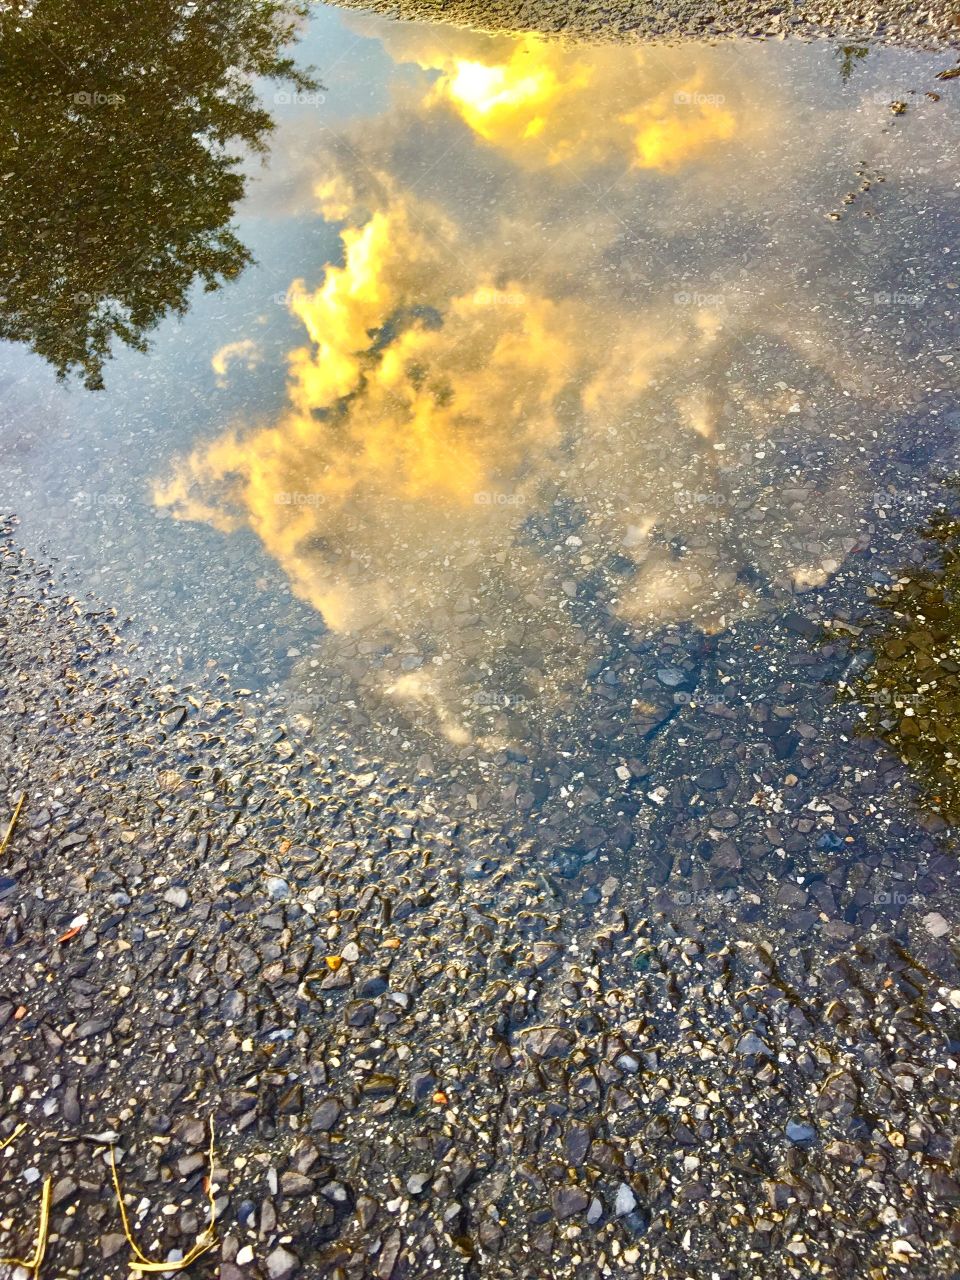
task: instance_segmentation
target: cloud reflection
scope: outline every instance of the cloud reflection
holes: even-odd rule
[[[237,425],[177,462],[156,485],[155,503],[181,519],[206,521],[225,533],[248,526],[334,633],[367,633],[416,655],[424,667],[384,687],[386,695],[426,709],[452,743],[470,740],[456,707],[466,666],[496,663],[506,635],[544,635],[550,640],[549,676],[558,686],[583,669],[583,601],[605,595],[604,609],[636,625],[674,617],[715,629],[749,604],[752,590],[737,575],[744,558],[797,584],[823,572],[799,539],[763,551],[746,545],[742,518],[704,505],[679,513],[676,489],[716,490],[727,436],[755,439],[783,421],[783,394],[767,389],[769,371],[826,393],[840,374],[827,320],[803,347],[771,317],[767,286],[733,271],[722,291],[683,292],[669,268],[639,259],[644,282],[636,285],[638,181],[659,184],[639,193],[660,217],[683,167],[727,169],[729,149],[756,128],[763,86],[727,83],[724,103],[706,101],[710,78],[688,51],[646,54],[621,47],[593,50],[446,31],[441,44],[429,30],[388,27],[383,37],[392,56],[432,72],[379,134],[362,121],[315,156],[316,211],[341,227],[342,262],[327,266],[317,287],[296,279],[288,291],[289,309],[304,327],[305,343],[289,353],[288,406],[276,422]],[[452,166],[467,168],[492,147],[525,177],[486,210],[440,183],[413,190],[395,161],[397,149],[446,120]],[[595,200],[570,192],[570,166],[604,168],[610,189],[599,217]],[[768,372],[759,377],[749,346],[759,333],[767,344]],[[575,511],[571,528],[553,530],[551,512]],[[558,234],[543,234],[560,201]]]

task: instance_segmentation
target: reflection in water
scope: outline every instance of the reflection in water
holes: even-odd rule
[[[150,0],[137,6],[135,21],[118,21],[114,9],[55,0],[16,0],[0,9],[0,109],[7,124],[0,142],[0,190],[1,338],[25,343],[51,363],[61,378],[78,371],[90,389],[103,386],[103,368],[115,339],[145,350],[145,336],[167,313],[184,313],[194,283],[212,291],[239,273],[251,256],[229,226],[235,205],[243,194],[244,180],[236,170],[239,149],[261,150],[272,123],[249,81],[252,76],[282,78],[309,89],[314,82],[282,53],[308,5],[255,0],[215,0],[202,6],[174,0]]]
[[[561,467],[572,446],[563,427],[560,399],[567,386],[579,387],[584,422],[601,424],[641,392],[655,370],[679,352],[710,348],[712,328],[691,312],[683,336],[660,327],[652,315],[639,324],[597,302],[571,297],[554,301],[529,284],[495,277],[478,253],[433,209],[386,189],[383,207],[343,232],[344,266],[329,268],[320,288],[310,293],[297,281],[290,302],[312,342],[291,354],[290,412],[279,425],[250,433],[232,433],[194,454],[156,497],[186,518],[206,518],[225,530],[248,520],[297,585],[335,629],[353,629],[386,612],[393,626],[401,623],[421,571],[411,564],[404,581],[390,578],[382,557],[396,533],[405,547],[450,546],[450,538],[476,550],[498,548],[536,505],[545,470]],[[355,194],[340,182],[319,196],[327,217],[349,217]],[[357,538],[385,545],[363,549]],[[447,263],[453,246],[458,262]]]
[[[567,706],[612,627],[642,630],[674,620],[715,632],[770,598],[821,587],[860,544],[850,496],[867,483],[853,407],[871,416],[918,384],[916,375],[884,359],[882,337],[839,327],[829,305],[811,305],[794,271],[828,224],[820,213],[797,219],[785,244],[751,242],[748,233],[770,185],[763,140],[775,129],[793,137],[788,105],[760,78],[727,76],[718,87],[699,51],[571,48],[473,35],[411,27],[378,30],[393,59],[425,70],[389,118],[318,135],[310,163],[315,208],[340,228],[341,262],[327,266],[318,285],[296,279],[288,302],[308,341],[289,353],[288,407],[265,422],[240,422],[179,460],[155,484],[157,506],[228,533],[249,527],[333,633],[402,655],[403,674],[384,674],[378,693],[425,712],[451,743],[476,741],[468,707],[488,695],[511,705]],[[690,245],[711,234],[728,260],[723,278],[691,269]],[[245,334],[215,356],[217,376],[228,376],[230,359],[257,360],[260,352]],[[782,165],[816,165],[816,144],[783,153]],[[712,225],[741,205],[746,212],[738,230]],[[773,477],[796,497],[770,502]],[[638,695],[629,714],[649,719],[648,700]],[[436,173],[432,155],[458,156]]]
[[[855,69],[868,55],[869,48],[861,46],[842,46],[836,51],[840,62],[840,75],[843,80],[849,80]]]
[[[864,703],[863,717],[866,729],[887,741],[924,783],[929,804],[953,824],[960,820],[960,760],[956,746],[960,740],[960,520],[942,513],[924,529],[926,561],[920,568],[912,566],[878,600],[885,616],[877,633],[868,632],[860,644],[873,652],[869,668],[853,685],[853,693]]]
[[[583,161],[598,165],[612,158],[627,158],[633,167],[671,170],[735,134],[738,123],[720,91],[711,92],[702,71],[693,68],[680,75],[656,73],[661,54],[622,49],[584,51],[529,36],[519,41],[460,38],[456,55],[446,43],[432,45],[420,35],[406,41],[402,34],[389,42],[394,55],[440,73],[427,104],[448,102],[479,137],[509,153],[517,162],[536,167]]]

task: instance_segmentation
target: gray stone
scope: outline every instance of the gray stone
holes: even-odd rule
[[[565,1186],[554,1192],[552,1198],[553,1210],[556,1217],[562,1220],[584,1212],[590,1203],[590,1197],[583,1189],[575,1186]]]
[[[743,1035],[738,1042],[736,1047],[739,1054],[746,1056],[750,1056],[763,1054],[767,1056],[772,1056],[771,1052],[764,1042],[754,1032],[750,1032]]]
[[[923,924],[927,931],[932,937],[937,938],[944,937],[950,933],[950,926],[946,919],[939,913],[935,912],[930,912],[923,917]]]
[[[326,1132],[333,1128],[341,1115],[342,1109],[339,1101],[333,1098],[327,1098],[318,1105],[313,1115],[310,1128],[316,1132]]]
[[[817,1131],[813,1126],[791,1120],[787,1124],[785,1130],[786,1135],[791,1142],[795,1144],[802,1144],[811,1142],[817,1137]]]
[[[277,1246],[268,1256],[266,1260],[266,1268],[270,1280],[285,1280],[298,1272],[300,1265],[299,1259],[293,1254],[281,1246]]]
[[[619,1218],[632,1213],[637,1204],[636,1196],[629,1185],[621,1181],[618,1188],[614,1210],[615,1216]]]
[[[575,1035],[560,1026],[543,1025],[530,1030],[523,1036],[523,1045],[526,1051],[533,1056],[543,1059],[548,1059],[566,1056],[575,1044]]]

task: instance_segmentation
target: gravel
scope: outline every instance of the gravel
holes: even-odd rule
[[[596,4],[593,0],[446,0],[440,5],[434,0],[373,0],[337,0],[342,7],[359,8],[400,20],[450,24],[490,33],[536,31],[548,36],[594,41],[621,39],[645,42],[714,39],[720,37],[756,38],[811,37],[826,36],[850,43],[862,41],[887,42],[928,48],[957,43],[956,11],[942,0],[923,8],[898,0],[860,4],[849,0],[802,0],[787,6],[776,0],[757,0],[711,5],[698,0],[676,0],[668,6],[648,0],[621,0],[615,5]]]
[[[736,751],[769,751],[768,722],[753,705],[754,738],[732,735],[725,715],[683,707],[706,725],[663,806],[649,806],[651,848],[676,828],[688,850],[705,841],[781,871],[756,880],[756,904],[723,901],[723,867],[701,902],[675,900],[676,888],[638,888],[628,873],[639,847],[564,879],[545,874],[536,850],[493,843],[467,811],[448,811],[388,773],[304,746],[222,679],[178,689],[130,672],[131,645],[110,613],[65,595],[52,576],[22,555],[9,521],[0,538],[3,598],[0,796],[5,814],[27,795],[4,859],[12,889],[0,903],[3,969],[0,1140],[25,1123],[0,1166],[0,1249],[28,1253],[41,1183],[25,1184],[26,1169],[54,1180],[48,1264],[60,1276],[125,1277],[129,1268],[107,1158],[113,1141],[134,1236],[151,1258],[185,1255],[206,1225],[207,1117],[214,1118],[218,1247],[191,1272],[220,1276],[449,1277],[680,1277],[703,1275],[955,1275],[960,1255],[956,1166],[960,976],[949,941],[907,914],[892,934],[881,917],[853,930],[846,919],[850,871],[814,839],[825,816],[844,840],[865,808],[846,773],[791,787],[782,780],[816,744],[800,730],[817,722],[800,687],[781,686],[765,713],[795,724],[802,743],[788,761],[745,767]],[[938,875],[933,839],[886,827],[886,860],[861,849],[859,887],[871,901],[870,877]],[[767,674],[791,645],[811,645],[793,630],[761,655]],[[703,805],[690,805],[704,773],[722,768],[725,780]],[[795,808],[748,804],[752,793],[787,796],[803,798]],[[645,765],[659,773],[670,742],[658,738]],[[778,905],[773,895],[790,881],[797,905]],[[294,747],[287,759],[270,750],[281,733]],[[173,729],[162,718],[171,707],[190,708]],[[491,874],[467,874],[484,857]],[[937,914],[956,918],[946,895]]]

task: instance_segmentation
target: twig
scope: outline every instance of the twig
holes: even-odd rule
[[[26,796],[26,792],[21,792],[19,799],[0,846],[0,856],[5,852],[12,836],[14,829]]]
[[[0,1152],[15,1141],[29,1126],[25,1123],[20,1123],[14,1130],[0,1145]]]
[[[49,1234],[49,1225],[53,1183],[50,1176],[44,1182],[42,1190],[37,1240],[32,1257],[28,1259],[0,1256],[0,1264],[24,1268],[32,1273],[36,1280],[45,1255]],[[20,1136],[28,1127],[24,1122],[15,1128],[11,1135],[0,1144],[0,1151],[2,1151]]]
[[[213,1181],[215,1154],[213,1116],[209,1119],[210,1140],[208,1152],[209,1172],[206,1189],[210,1208],[210,1221],[194,1245],[181,1260],[153,1261],[142,1252],[133,1237],[125,1208],[115,1160],[115,1148],[111,1145],[110,1155],[113,1177],[124,1233],[136,1260],[129,1264],[132,1270],[142,1273],[159,1273],[185,1270],[199,1257],[214,1247],[218,1242],[215,1230],[216,1208],[213,1190]]]

